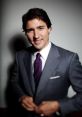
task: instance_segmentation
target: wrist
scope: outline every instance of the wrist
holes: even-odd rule
[[[57,106],[56,115],[60,116],[61,112],[60,114],[60,104],[57,100],[56,104],[57,102]]]
[[[21,101],[27,96],[23,95],[25,96],[21,96],[19,99],[19,102],[23,102]]]
[[[60,103],[57,101],[55,101],[55,110],[57,113],[60,109]]]

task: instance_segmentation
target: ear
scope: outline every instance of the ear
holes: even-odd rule
[[[48,29],[49,33],[52,31],[52,27],[51,27]]]

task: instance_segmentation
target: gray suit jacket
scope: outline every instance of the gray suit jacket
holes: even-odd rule
[[[61,114],[62,116],[72,112],[75,111],[82,109],[82,67],[77,54],[66,50],[56,46],[53,44],[52,44],[47,60],[41,76],[37,90],[36,95],[35,94],[35,85],[33,76],[32,71],[32,65],[31,61],[32,51],[33,53],[32,48],[28,48],[28,49],[17,53],[16,56],[16,60],[15,67],[12,74],[11,82],[13,91],[17,100],[19,100],[20,97],[24,95],[32,96],[33,97],[35,102],[37,105],[41,103],[42,101],[47,100],[57,100],[60,102]],[[73,88],[76,93],[77,94],[70,98],[67,97],[68,89],[71,84]],[[35,114],[31,112],[32,113],[26,112],[28,113],[28,117],[40,117],[36,115]],[[52,117],[56,117],[55,113]]]

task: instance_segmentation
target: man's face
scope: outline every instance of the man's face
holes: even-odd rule
[[[26,35],[29,41],[36,49],[41,50],[42,49],[48,44],[49,40],[49,34],[51,30],[51,28],[48,28],[45,22],[39,19],[32,19],[34,20],[29,20],[26,25]]]

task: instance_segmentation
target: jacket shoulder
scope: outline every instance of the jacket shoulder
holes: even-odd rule
[[[66,55],[64,56],[68,55],[66,56],[72,56],[76,54],[75,52],[68,50],[58,46],[56,46],[57,49],[60,55]]]
[[[31,47],[28,47],[28,48],[21,50],[17,52],[16,51],[16,56],[17,58],[21,58],[27,56],[32,53],[31,50],[32,52]]]

